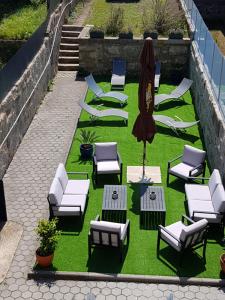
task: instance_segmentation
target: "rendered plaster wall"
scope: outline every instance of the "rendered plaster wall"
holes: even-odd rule
[[[138,76],[139,70],[139,56],[144,43],[143,39],[135,39],[131,40],[127,39],[110,38],[100,39],[91,39],[87,37],[88,33],[88,29],[84,27],[84,32],[81,33],[79,43],[79,61],[80,69],[85,72],[90,72],[96,75],[110,75],[112,70],[112,60],[116,57],[121,57],[125,59],[127,64],[127,76]],[[161,62],[161,73],[162,79],[178,81],[186,75],[188,71],[190,41],[189,39],[177,40],[171,40],[164,38],[153,41],[156,59]]]
[[[0,144],[3,142],[8,133],[18,116],[19,116],[17,123],[10,133],[0,150],[0,179],[4,176],[6,170],[13,157],[37,110],[47,90],[49,81],[53,78],[57,71],[58,50],[59,48],[61,36],[61,29],[65,17],[69,15],[70,6],[64,11],[63,16],[60,22],[56,37],[55,47],[50,62],[30,99],[28,99],[39,78],[48,60],[53,40],[54,32],[62,11],[68,1],[65,1],[60,4],[50,18],[45,36],[43,40],[43,43],[36,55],[19,79],[0,103]],[[24,109],[20,116],[18,115],[25,104]]]
[[[225,137],[225,123],[216,100],[210,86],[208,79],[203,70],[201,60],[200,60],[194,44],[193,44],[191,48],[190,55],[190,77],[193,81],[192,89],[192,93],[197,114],[200,121],[202,130],[209,163],[212,170],[215,168],[219,169],[225,183],[225,180]]]

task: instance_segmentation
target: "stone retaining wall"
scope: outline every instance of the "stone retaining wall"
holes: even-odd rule
[[[20,116],[18,115],[26,102],[42,72],[48,59],[53,41],[53,37],[56,26],[65,5],[71,1],[67,0],[61,3],[50,18],[45,38],[41,47],[30,64],[24,72],[20,79],[16,83],[0,104],[0,122],[1,126],[0,131],[0,144],[1,144],[17,118],[18,118],[16,125],[10,134],[0,150],[0,178],[2,178],[18,147],[32,120],[47,90],[48,84],[53,78],[57,71],[58,50],[59,48],[61,36],[61,28],[64,22],[64,18],[69,14],[71,6],[69,5],[65,11],[59,25],[59,29],[57,33],[53,54],[46,70],[30,99],[26,105],[24,110]]]
[[[143,39],[136,39],[131,40],[127,39],[110,38],[100,39],[90,39],[88,36],[88,30],[86,26],[80,36],[79,45],[79,63],[81,71],[90,72],[96,75],[110,75],[112,70],[112,59],[116,57],[121,57],[125,59],[127,63],[127,76],[137,76],[139,69],[139,56],[144,43]],[[162,79],[170,80],[170,79],[178,81],[188,73],[188,63],[189,55],[190,39],[176,40],[170,40],[166,38],[162,38],[154,41],[155,55],[157,59],[161,61],[161,71]]]
[[[225,161],[224,157],[225,141],[225,123],[220,111],[218,105],[214,96],[208,80],[203,70],[201,61],[199,58],[198,53],[194,45],[191,47],[190,60],[190,77],[193,81],[192,89],[192,93],[194,101],[196,111],[200,120],[201,126],[203,131],[203,135],[209,163],[212,170],[215,168],[219,169],[225,183]]]

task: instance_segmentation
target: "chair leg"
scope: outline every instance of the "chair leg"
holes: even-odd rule
[[[185,251],[181,251],[179,257],[179,267],[183,266],[182,265],[182,263],[184,252]]]
[[[167,170],[167,185],[169,185],[169,170]]]
[[[88,258],[92,257],[91,256],[91,242],[89,236],[88,238]]]
[[[158,231],[157,245],[157,257],[159,257],[160,243],[160,231]]]
[[[122,171],[120,174],[120,186],[122,183]]]
[[[203,245],[203,258],[205,264],[206,262],[206,250],[207,240],[204,240]]]

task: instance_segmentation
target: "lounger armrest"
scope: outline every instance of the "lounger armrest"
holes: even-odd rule
[[[177,238],[176,236],[164,227],[161,225],[159,225],[158,228],[161,234],[161,231],[164,231],[176,240],[180,243],[182,242],[178,239]]]
[[[82,175],[86,175],[88,180],[89,177],[87,172],[67,172],[67,174],[78,175],[76,174]]]
[[[130,221],[128,220],[127,220],[123,231],[121,235],[121,240],[124,241],[127,235],[130,225]]]
[[[182,215],[182,223],[184,223],[185,219],[191,223],[193,223],[191,224],[195,223],[195,221],[185,215]]]
[[[192,172],[195,170],[202,168],[203,170],[203,164],[200,164],[192,168],[189,172],[189,177],[191,177],[192,176]]]
[[[168,168],[170,168],[171,163],[179,159],[184,155],[182,154],[177,157],[169,161],[168,162]]]

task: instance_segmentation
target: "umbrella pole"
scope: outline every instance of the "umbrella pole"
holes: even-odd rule
[[[145,167],[146,153],[146,141],[144,141],[143,156],[143,179],[145,176]]]

